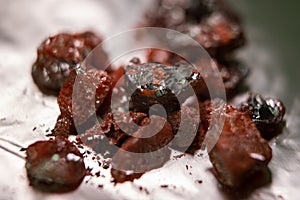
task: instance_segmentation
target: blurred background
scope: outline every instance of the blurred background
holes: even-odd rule
[[[271,95],[278,95],[286,104],[291,106],[295,100],[300,98],[300,76],[300,62],[299,58],[300,48],[300,25],[298,21],[300,18],[300,3],[296,1],[282,1],[262,0],[264,1],[254,0],[250,1],[246,0],[241,0],[237,1],[231,0],[227,0],[241,15],[243,19],[248,39],[248,44],[242,56],[253,69],[250,81],[257,81],[262,84],[255,84],[254,89],[262,93],[268,93]],[[259,80],[259,78],[264,78],[258,73],[264,73],[259,70],[255,68],[263,68],[266,73],[265,75],[266,81]]]
[[[39,0],[22,1],[14,0],[10,1],[0,0],[1,5],[0,8],[0,59],[5,60],[12,58],[16,51],[22,52],[22,57],[27,61],[25,66],[29,72],[32,63],[35,58],[36,48],[44,38],[62,31],[73,32],[71,31],[93,30],[107,37],[136,26],[137,21],[141,21],[141,17],[146,8],[151,4],[152,0],[125,0],[123,4],[115,0],[110,1],[92,0],[85,1],[77,0],[67,0],[63,1],[53,0],[37,1]],[[298,88],[300,81],[298,77],[300,73],[300,62],[298,57],[300,41],[300,29],[298,21],[300,14],[298,10],[300,5],[297,1],[245,0],[227,0],[241,15],[244,22],[246,35],[248,39],[248,43],[244,50],[239,51],[240,56],[252,70],[251,76],[248,79],[253,91],[271,96],[275,96],[281,99],[288,105],[292,105],[295,99],[300,97],[300,91]],[[5,67],[3,63],[0,67],[0,77],[4,72]],[[15,62],[20,59],[13,58]]]

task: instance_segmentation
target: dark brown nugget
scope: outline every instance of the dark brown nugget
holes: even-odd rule
[[[76,116],[75,122],[80,125],[87,121],[90,116],[94,114],[101,105],[109,92],[111,88],[112,83],[112,79],[106,72],[92,68],[91,68],[84,71],[80,69],[77,71],[79,72],[73,71],[68,79],[63,86],[58,97],[58,103],[61,113],[67,113],[73,121]],[[74,96],[77,99],[73,99]]]
[[[201,126],[200,111],[192,107],[184,106],[183,106],[180,111],[176,111],[172,113],[168,116],[168,122],[171,124],[174,136],[171,147],[176,150],[185,151],[195,146],[196,142],[200,147],[204,139],[205,133],[206,132],[201,131]]]
[[[232,97],[240,91],[239,90],[243,85],[245,79],[249,73],[249,69],[240,62],[234,60],[218,62],[216,59],[213,60],[216,65],[218,69],[217,73],[220,73],[221,78],[222,78],[226,94],[228,99]],[[163,50],[155,49],[150,49],[147,54],[147,58],[149,62],[159,62],[165,65],[175,65],[179,63],[187,63],[187,61],[174,53]],[[192,86],[201,101],[211,98],[209,92],[204,80],[198,82],[198,85]],[[211,85],[215,91],[221,91],[221,87],[224,87],[216,84]],[[205,74],[204,76],[209,78],[210,77],[215,77],[219,74]],[[198,67],[201,67],[201,61],[198,65]],[[184,66],[183,64],[180,66]]]
[[[208,16],[213,12],[221,8],[221,0],[159,0],[155,1],[156,5],[155,9],[146,13],[146,20],[144,23],[145,25],[150,27],[152,26],[159,27],[174,28],[183,24],[190,23],[195,23],[200,21],[207,16]]]
[[[123,78],[125,71],[122,65],[118,69],[114,69],[110,67],[106,70],[108,74],[112,79],[113,81],[110,92],[109,93],[101,106],[97,111],[97,116],[101,118],[103,118],[105,115],[114,110],[117,110],[126,106],[122,105],[127,101],[121,101],[124,100],[122,99],[127,97],[124,93],[125,91],[123,90],[124,82]]]
[[[246,41],[241,24],[240,20],[237,14],[222,1],[218,0],[182,0],[184,1],[178,0],[173,1],[167,0],[160,0],[155,10],[146,14],[146,20],[145,25],[151,27],[160,27],[172,29],[186,34],[192,37],[204,47],[208,51],[211,56],[218,58],[223,59],[229,55],[236,49],[244,45]]]
[[[233,21],[224,15],[220,13],[215,13],[200,23],[199,29],[200,27],[200,32],[193,38],[197,41],[208,51],[211,56],[219,58],[223,57],[229,53],[245,44],[245,39],[243,31],[240,25],[234,21]]]
[[[249,115],[256,125],[258,129],[260,132],[261,136],[267,140],[271,139],[280,133],[282,129],[284,124],[283,121],[285,113],[285,107],[281,101],[277,99],[271,98],[263,98],[261,95],[257,94],[250,94],[248,98],[245,102],[242,103],[240,110],[241,110],[249,114]]]
[[[111,143],[120,147],[122,146],[123,142],[127,139],[135,132],[136,132],[139,127],[139,126],[143,126],[149,124],[150,120],[145,113],[137,113],[131,112],[127,113],[117,112],[114,113],[108,113],[104,119],[101,125],[98,125],[101,130],[109,139]]]
[[[233,20],[232,20],[222,13],[216,12],[211,15],[197,24],[186,24],[179,27],[176,30],[188,35],[191,37],[204,47],[205,50],[213,57],[219,60],[223,60],[230,56],[234,50],[239,48],[245,45],[246,41],[243,31],[239,23]],[[187,45],[187,48],[192,48],[192,47]]]
[[[191,144],[186,149],[185,147],[185,152],[193,155],[195,154],[197,150],[199,150],[204,147],[203,144],[206,134],[211,122],[211,115],[213,111],[210,100],[208,100],[204,102],[200,102],[197,108],[193,107],[186,107],[184,106],[182,110],[176,114],[174,113],[167,119],[174,120],[174,122],[169,122],[172,124],[172,128],[174,124],[175,126],[175,131],[176,129],[176,118],[178,122],[178,120],[181,116],[183,112],[183,122],[187,124],[186,127],[181,128],[184,130],[194,130],[197,126],[196,134],[193,139]],[[172,140],[172,144],[176,144],[176,137],[175,135],[174,142]],[[199,108],[199,111],[195,110]],[[189,129],[187,126],[190,126]],[[197,125],[198,122],[198,127]],[[174,132],[174,127],[173,130]]]
[[[44,192],[53,192],[57,193],[64,192],[68,192],[76,189],[81,183],[86,174],[85,165],[83,161],[83,157],[75,145],[66,139],[62,138],[56,138],[55,140],[51,139],[47,141],[39,141],[32,144],[27,148],[26,153],[26,168],[28,177],[31,185],[35,188]]]
[[[91,128],[85,131],[85,134],[81,135],[80,138],[83,144],[90,147],[91,148],[97,153],[101,154],[102,156],[106,158],[110,158],[117,152],[118,148],[110,142],[109,138],[106,137],[101,127],[102,124],[97,123]]]
[[[81,138],[84,144],[92,148],[96,152],[101,154],[106,157],[112,157],[115,153],[128,138],[130,138],[133,133],[136,132],[139,126],[143,126],[149,124],[150,120],[145,113],[136,113],[130,112],[128,113],[116,112],[114,113],[108,113],[104,119],[102,123],[95,124],[92,128],[88,129],[85,133]]]
[[[68,77],[71,71],[75,68],[85,59],[89,52],[97,46],[102,40],[100,37],[91,32],[86,32],[82,33],[73,34],[63,33],[52,36],[48,38],[38,47],[37,54],[37,59],[32,67],[32,76],[34,81],[41,91],[48,94],[57,94],[65,81]],[[102,62],[106,62],[105,58]]]
[[[77,135],[77,131],[72,117],[73,116],[66,112],[62,112],[58,117],[54,128],[52,131],[52,134],[55,136],[61,136],[66,138],[70,135]]]
[[[129,89],[133,90],[130,103],[130,109],[137,112],[143,112],[148,113],[150,107],[156,104],[159,104],[163,106],[167,113],[179,110],[180,108],[180,103],[183,103],[188,97],[198,93],[202,93],[206,88],[204,81],[199,72],[192,66],[186,63],[177,63],[171,66],[166,66],[159,63],[145,63],[141,64],[138,59],[133,59],[126,68],[127,85]],[[133,62],[133,60],[138,60],[138,62]]]
[[[132,181],[135,179],[140,177],[144,172],[161,167],[165,162],[169,160],[170,155],[170,151],[167,146],[171,141],[173,137],[172,130],[170,125],[164,118],[157,116],[152,116],[151,121],[149,125],[141,128],[134,134],[135,137],[129,139],[125,141],[125,142],[113,158],[112,161],[112,168],[111,173],[116,182]],[[152,132],[157,129],[157,134]],[[142,137],[148,137],[146,138],[140,138]]]
[[[224,125],[222,132],[216,144],[209,153],[209,156],[214,168],[216,174],[216,178],[224,185],[230,187],[238,187],[245,183],[249,179],[257,173],[265,170],[272,156],[272,151],[268,144],[260,135],[255,125],[248,115],[237,110],[230,106],[227,106]]]

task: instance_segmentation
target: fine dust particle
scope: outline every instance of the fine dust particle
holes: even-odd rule
[[[98,177],[100,177],[100,171],[98,172],[97,172],[94,174]]]
[[[174,156],[172,157],[176,160],[184,156],[184,154],[181,154],[179,155]]]
[[[151,193],[145,188],[144,190],[147,195],[149,195]]]
[[[77,136],[76,139],[77,144],[83,144],[83,142],[82,142],[80,137]]]
[[[94,169],[89,167],[85,170],[88,172],[90,172]]]
[[[110,165],[111,164],[107,161],[104,161],[102,166],[104,169],[108,169]]]
[[[201,184],[204,182],[201,180],[197,180],[196,183]]]
[[[168,188],[168,185],[162,185],[159,187],[164,188]]]
[[[46,137],[51,137],[55,135],[52,133],[48,134],[46,134]]]
[[[102,189],[104,187],[102,186],[104,185],[100,184],[99,183],[98,188]]]
[[[149,195],[150,194],[148,190],[146,189],[148,188],[142,188],[144,187],[140,186],[138,187],[140,191],[143,191],[147,194],[145,195]]]
[[[280,199],[284,200],[284,197],[281,195],[276,196]]]
[[[189,168],[188,164],[187,166],[186,164],[186,170],[190,169]]]

